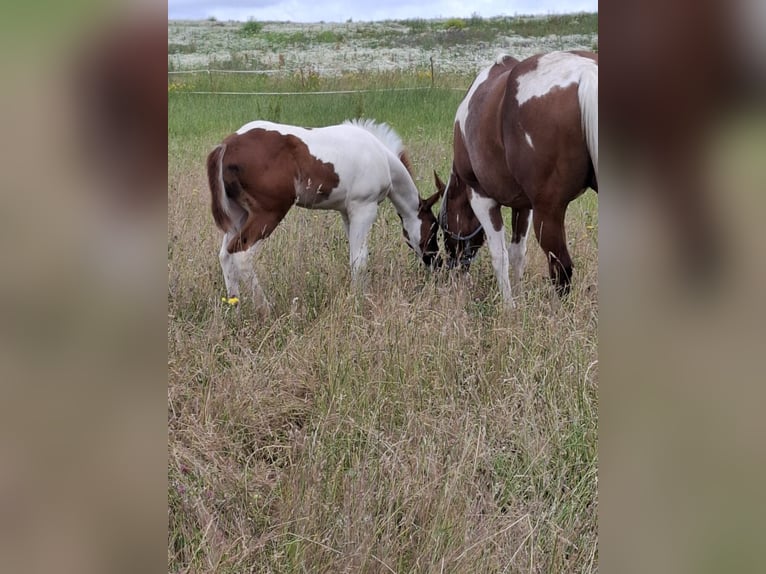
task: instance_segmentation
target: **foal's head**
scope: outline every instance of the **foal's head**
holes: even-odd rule
[[[476,217],[470,205],[469,190],[468,186],[453,171],[446,185],[441,180],[434,170],[434,176],[438,195],[443,193],[444,197],[439,214],[439,223],[444,235],[444,243],[447,256],[447,267],[451,269],[459,265],[463,271],[468,271],[478,249],[484,243],[485,235],[481,224]]]
[[[432,208],[441,195],[441,191],[438,191],[426,199],[419,198],[418,217],[420,221],[420,248],[423,263],[430,268],[437,269],[441,267],[442,263],[442,259],[439,253],[438,232],[438,223],[436,218],[433,213]]]

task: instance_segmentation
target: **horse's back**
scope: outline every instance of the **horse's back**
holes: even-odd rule
[[[378,124],[365,126],[349,123],[320,127],[304,127],[259,120],[245,124],[225,140],[231,153],[227,154],[227,160],[232,161],[236,152],[240,161],[248,165],[251,178],[258,178],[260,183],[252,182],[251,188],[279,186],[282,195],[291,195],[293,200],[303,207],[345,210],[349,201],[381,201],[391,186],[392,171],[400,162],[386,145],[396,146],[396,135],[390,133],[386,141],[384,130]],[[375,129],[381,133],[376,137]]]

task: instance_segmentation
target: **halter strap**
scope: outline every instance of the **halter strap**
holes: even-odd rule
[[[447,216],[447,208],[448,194],[445,188],[444,199],[442,209],[440,209],[439,218],[439,223],[443,233],[449,235],[453,240],[460,241],[466,241],[471,239],[481,232],[484,229],[480,222],[477,229],[467,235],[463,235],[450,231],[447,227],[446,214]]]

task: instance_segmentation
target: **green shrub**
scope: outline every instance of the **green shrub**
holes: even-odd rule
[[[460,18],[449,18],[445,23],[445,29],[450,30],[460,30],[465,29],[466,25],[464,20]]]
[[[244,35],[250,36],[257,35],[261,31],[263,27],[263,23],[253,20],[249,20],[241,26],[240,32]]]

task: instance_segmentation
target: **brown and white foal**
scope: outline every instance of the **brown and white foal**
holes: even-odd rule
[[[257,305],[262,308],[270,307],[248,258],[274,230],[293,205],[314,209],[331,209],[340,212],[349,242],[352,282],[359,283],[368,259],[368,234],[376,218],[379,203],[388,196],[401,219],[405,241],[427,266],[439,266],[441,262],[437,238],[438,225],[431,209],[440,192],[425,200],[420,198],[409,169],[409,164],[401,139],[388,125],[367,120],[352,120],[339,125],[317,128],[306,128],[263,121],[250,122],[228,137],[209,154],[207,164],[213,216],[217,227],[225,233],[219,255],[229,299],[238,301],[240,280],[247,280]]]

